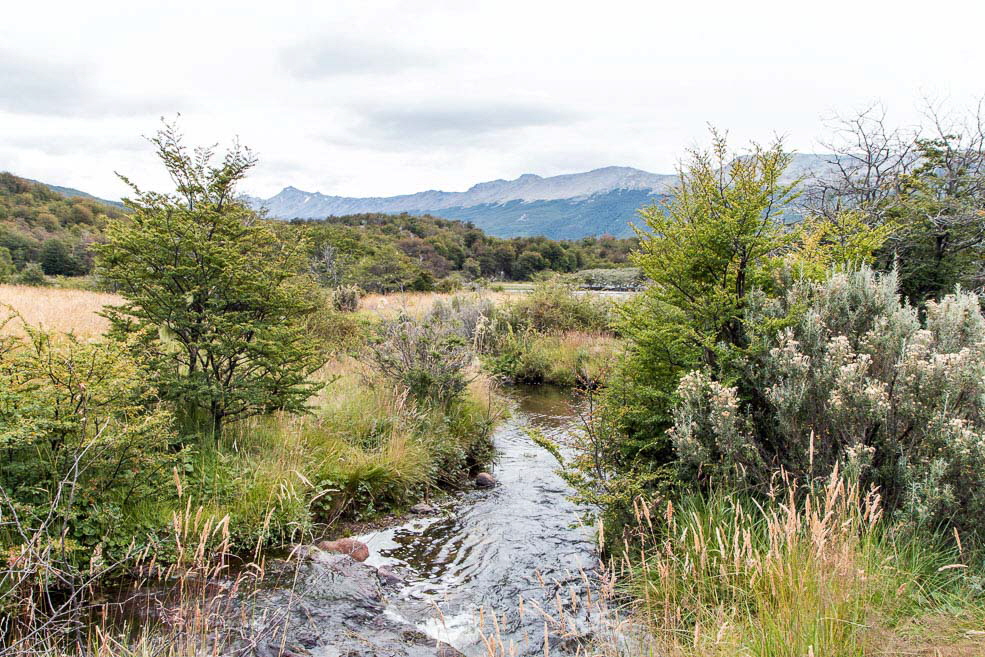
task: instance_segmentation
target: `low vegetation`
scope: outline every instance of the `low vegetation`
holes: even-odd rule
[[[739,158],[716,133],[710,151],[695,151],[682,169],[680,186],[666,206],[641,210],[640,250],[632,257],[647,281],[642,292],[617,308],[613,327],[626,343],[602,390],[588,392],[584,433],[564,449],[537,438],[564,460],[564,476],[604,520],[608,549],[623,575],[621,591],[637,600],[632,615],[641,642],[630,654],[679,655],[867,655],[881,652],[960,655],[980,653],[980,630],[985,614],[981,475],[985,461],[981,364],[985,322],[980,297],[957,284],[974,284],[982,268],[950,243],[931,261],[915,254],[944,232],[977,240],[983,199],[969,190],[985,180],[985,161],[966,145],[980,143],[972,121],[971,132],[947,133],[912,145],[924,162],[896,171],[898,186],[859,194],[860,177],[821,190],[830,196],[799,224],[786,227],[776,214],[793,205],[802,189],[783,175],[790,159],[780,143],[756,146]],[[946,166],[957,159],[968,166],[956,172]],[[620,653],[620,638],[602,649]],[[956,182],[945,192],[942,179]]]
[[[888,183],[873,189],[844,166],[842,184],[807,191],[803,222],[783,223],[802,189],[785,175],[790,158],[779,141],[737,156],[716,132],[710,150],[691,153],[671,201],[645,209],[632,271],[590,272],[578,283],[643,288],[619,300],[577,291],[569,278],[543,277],[524,289],[482,289],[482,278],[514,279],[621,263],[619,242],[603,239],[563,245],[545,240],[491,240],[467,225],[420,217],[359,216],[325,222],[265,223],[237,201],[232,186],[254,163],[247,151],[233,151],[216,167],[207,149],[189,156],[171,127],[153,141],[178,186],[177,195],[140,193],[103,233],[96,273],[121,296],[2,285],[0,297],[15,310],[0,330],[0,542],[0,638],[53,653],[78,648],[93,585],[149,568],[203,570],[236,554],[262,560],[265,549],[289,545],[459,487],[493,457],[490,432],[501,410],[489,374],[512,383],[561,385],[578,389],[583,429],[564,446],[533,436],[562,462],[562,475],[600,523],[615,633],[595,635],[598,654],[808,656],[851,657],[884,653],[979,655],[985,591],[985,318],[979,293],[985,178],[980,122],[947,127],[938,118],[935,135],[899,145],[860,118],[858,144],[883,144],[868,159],[898,148]],[[36,277],[30,259],[9,259],[18,276]]]
[[[340,532],[340,521],[371,519],[460,486],[492,458],[491,431],[502,409],[489,380],[476,369],[476,356],[461,319],[447,313],[389,319],[340,307],[311,281],[302,241],[289,248],[233,198],[232,186],[253,163],[247,151],[233,151],[216,167],[208,150],[189,155],[169,126],[153,140],[178,187],[178,195],[139,193],[99,246],[99,274],[122,295],[36,287],[0,286],[6,309],[0,333],[0,551],[0,641],[23,652],[63,652],[93,640],[114,653],[127,647],[87,624],[97,587],[147,571],[175,573],[168,585],[196,587],[181,569],[189,553],[205,573],[232,555],[262,563],[264,550],[309,541],[327,531]]]
[[[618,341],[611,328],[615,304],[591,295],[582,295],[560,279],[554,278],[540,283],[531,293],[499,306],[491,312],[483,343],[488,369],[514,383],[527,384],[547,384],[575,388],[594,387],[602,383],[618,350]]]
[[[662,507],[638,505],[634,532],[639,558],[626,558],[616,566],[620,587],[634,595],[637,633],[630,649],[633,654],[694,656],[727,655],[768,655],[772,656],[910,654],[972,655],[980,646],[975,634],[985,617],[975,597],[977,579],[968,575],[968,555],[943,539],[890,530],[883,521],[879,495],[863,492],[835,472],[810,492],[778,481],[777,497],[762,503],[742,494],[718,491],[708,495],[687,495]]]

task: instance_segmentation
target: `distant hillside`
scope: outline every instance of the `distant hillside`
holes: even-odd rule
[[[8,278],[23,271],[31,265],[40,265],[47,274],[62,275],[80,275],[90,272],[93,258],[90,246],[100,239],[104,225],[109,218],[124,215],[120,207],[75,190],[50,186],[4,172],[0,174],[0,277]]]
[[[267,210],[269,216],[284,219],[300,218],[315,219],[359,213],[392,213],[427,214],[472,222],[488,234],[500,237],[545,236],[554,239],[572,239],[610,234],[621,238],[633,235],[631,224],[636,220],[638,208],[664,201],[672,191],[678,180],[676,175],[655,174],[628,167],[608,167],[583,173],[547,177],[525,174],[514,180],[499,180],[477,184],[464,192],[427,191],[403,196],[358,198],[325,195],[288,187],[269,199],[246,197],[254,207]],[[828,170],[828,155],[797,154],[787,173],[788,179],[809,178]]]
[[[352,284],[371,291],[451,289],[455,286],[476,279],[501,280],[527,280],[544,272],[570,273],[585,269],[625,267],[631,250],[637,246],[636,239],[586,238],[575,241],[557,241],[542,237],[499,238],[488,235],[470,223],[407,213],[398,215],[362,214],[316,220],[272,221],[284,240],[295,241],[303,234],[310,249],[311,270],[328,286]]]
[[[25,179],[31,182],[43,185],[49,189],[63,196],[70,198],[78,198],[92,200],[107,205],[115,206],[121,208],[125,207],[123,203],[119,201],[114,201],[101,198],[92,195],[86,192],[72,188],[60,186],[33,180]]]
[[[540,237],[497,238],[488,235],[469,222],[440,219],[425,215],[372,213],[344,216],[325,221],[300,220],[289,222],[272,221],[283,239],[295,242],[302,236],[307,237],[311,269],[325,285],[354,284],[368,290],[385,292],[404,289],[430,290],[437,286],[453,287],[472,279],[525,280],[544,271],[566,273],[585,268],[624,267],[636,240],[607,238],[560,242]],[[107,221],[124,216],[124,210],[85,193],[0,173],[0,282],[37,277],[38,266],[48,275],[83,275],[90,271],[93,263],[92,244],[101,240]]]

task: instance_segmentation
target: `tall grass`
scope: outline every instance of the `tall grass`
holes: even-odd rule
[[[489,381],[480,377],[471,385],[463,402],[443,412],[422,410],[408,401],[405,393],[376,378],[370,369],[353,358],[342,358],[331,363],[318,374],[329,383],[312,401],[312,414],[303,416],[281,413],[251,419],[230,426],[218,444],[204,440],[189,463],[192,474],[188,487],[195,500],[216,517],[228,516],[233,545],[243,549],[290,543],[311,532],[322,533],[339,519],[362,520],[383,512],[404,507],[445,487],[463,484],[470,468],[491,458],[490,432],[499,411],[497,398],[487,388]]]
[[[883,524],[878,494],[861,492],[835,473],[821,490],[802,495],[790,486],[783,497],[763,506],[736,493],[688,497],[676,505],[668,504],[658,519],[646,505],[637,505],[638,548],[627,542],[619,569],[625,590],[636,599],[634,617],[643,625],[643,639],[636,649],[645,654],[692,656],[754,655],[763,657],[852,656],[879,654],[880,643],[891,642],[900,650],[913,649],[929,637],[911,636],[897,630],[902,619],[962,609],[981,609],[973,599],[961,553],[930,537],[893,531]],[[980,611],[962,622],[981,621]]]
[[[620,346],[618,339],[607,333],[587,333],[578,331],[547,335],[531,332],[501,336],[496,348],[497,354],[489,360],[493,371],[521,384],[547,384],[565,387],[593,387],[601,383],[615,360]]]
[[[65,333],[70,332],[80,336],[91,337],[100,335],[108,329],[109,322],[99,314],[104,306],[122,303],[123,299],[117,295],[83,290],[17,285],[0,285],[0,304],[11,307],[30,325],[43,328],[49,331]],[[13,330],[22,325],[19,321],[8,324],[7,330]]]
[[[456,298],[472,298],[492,301],[497,304],[523,297],[525,291],[505,291],[483,290],[477,293],[469,294],[458,292],[441,293],[437,292],[405,292],[389,294],[371,294],[362,298],[359,303],[360,312],[376,317],[392,318],[402,315],[417,319],[424,317],[439,303],[449,303]]]

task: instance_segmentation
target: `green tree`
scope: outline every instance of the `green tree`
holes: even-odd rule
[[[715,370],[725,353],[748,345],[742,312],[753,286],[769,284],[768,272],[777,265],[776,257],[792,242],[779,216],[795,197],[794,183],[780,179],[790,160],[779,141],[767,148],[755,145],[747,156],[732,157],[724,136],[713,131],[713,145],[711,151],[693,153],[672,200],[664,207],[654,205],[639,212],[647,228],[639,231],[640,247],[633,260],[652,282],[631,314],[631,334],[650,355],[673,366],[692,366],[703,364]]]
[[[521,280],[528,279],[538,272],[548,268],[549,263],[538,251],[528,250],[519,255],[513,268],[513,275]]]
[[[900,192],[891,214],[902,225],[893,255],[898,259],[903,294],[918,301],[937,298],[951,291],[959,284],[978,286],[983,281],[980,251],[985,241],[985,133],[978,118],[973,131],[967,127],[943,126],[938,119],[938,135],[915,140],[915,149],[919,156],[919,163],[911,173],[900,176]]]
[[[81,273],[82,266],[73,255],[69,246],[62,239],[48,239],[42,246],[40,257],[42,269],[46,275],[65,276],[74,276]]]
[[[109,225],[106,244],[97,247],[100,274],[128,300],[109,313],[118,336],[136,332],[143,357],[158,375],[162,394],[176,403],[180,420],[187,425],[218,432],[224,421],[279,409],[300,410],[317,387],[308,376],[323,363],[319,348],[307,334],[304,320],[317,310],[314,283],[300,272],[306,269],[306,246],[302,240],[283,242],[235,196],[235,186],[257,161],[251,152],[236,145],[214,166],[214,148],[198,148],[189,154],[175,126],[167,124],[150,140],[176,187],[176,193],[144,192],[124,177],[135,195],[126,201],[131,213]]]
[[[10,251],[4,247],[0,247],[0,283],[7,283],[12,279],[16,271]]]
[[[622,308],[621,330],[629,339],[628,356],[609,387],[607,403],[619,409],[609,411],[618,417],[626,462],[641,458],[648,466],[664,463],[673,458],[665,432],[670,424],[675,392],[681,376],[691,369],[706,367],[715,379],[729,379],[732,363],[749,348],[743,311],[755,286],[770,287],[773,271],[781,265],[781,257],[795,239],[779,218],[785,207],[794,199],[794,182],[780,179],[790,160],[779,141],[766,148],[754,144],[750,153],[737,158],[729,150],[724,136],[712,131],[713,143],[710,151],[693,151],[680,173],[680,183],[666,206],[655,205],[640,211],[646,230],[639,230],[640,246],[632,258],[651,282],[645,291]]]

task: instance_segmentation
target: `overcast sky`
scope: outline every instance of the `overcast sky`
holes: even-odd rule
[[[793,150],[817,151],[826,116],[882,100],[897,123],[913,122],[922,95],[966,107],[985,94],[985,49],[980,45],[985,3],[944,0],[917,3],[833,0],[821,3],[685,0],[567,2],[438,0],[163,2],[54,1],[4,2],[0,24],[0,169],[116,199],[125,192],[114,170],[151,189],[165,183],[144,136],[156,130],[160,117],[179,113],[189,143],[228,142],[236,136],[262,158],[243,190],[268,197],[286,186],[348,196],[383,196],[431,189],[462,190],[477,182],[531,172],[549,176],[617,164],[670,173],[685,148],[705,142],[707,122],[728,130],[737,144],[782,133]]]

